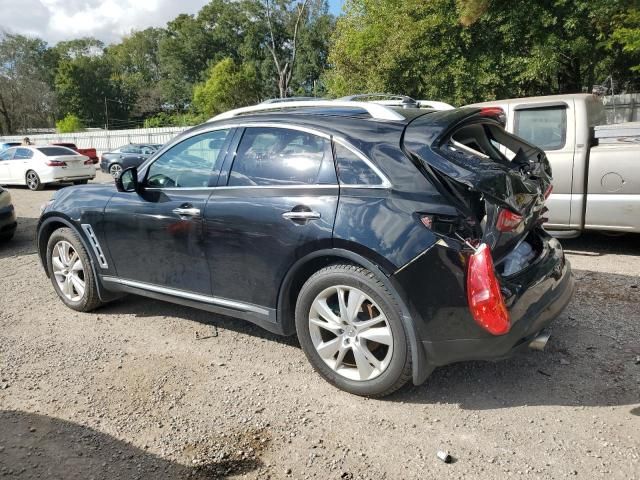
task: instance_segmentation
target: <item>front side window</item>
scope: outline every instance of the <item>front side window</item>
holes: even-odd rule
[[[339,180],[342,185],[380,185],[384,182],[369,165],[359,156],[356,153],[340,144],[335,143],[335,154]]]
[[[331,149],[329,140],[306,132],[284,128],[262,127],[246,128],[238,149],[232,168],[228,184],[232,186],[270,186],[293,185],[307,185],[319,183],[319,175],[325,159],[330,160],[332,169]]]
[[[208,187],[213,178],[214,172],[218,173],[223,159],[222,148],[230,130],[216,130],[191,137],[179,143],[164,153],[149,166],[146,183],[149,188],[189,188]]]
[[[515,115],[515,133],[528,142],[544,150],[558,150],[564,147],[566,140],[567,120],[566,107],[562,106],[548,107],[516,110]]]
[[[14,158],[15,159],[29,159],[33,157],[33,152],[30,150],[26,148],[18,148],[15,153]]]

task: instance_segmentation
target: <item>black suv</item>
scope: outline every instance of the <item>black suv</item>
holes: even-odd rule
[[[124,170],[114,185],[87,185],[61,189],[44,209],[38,225],[37,246],[43,264],[61,301],[77,311],[89,311],[128,292],[237,317],[284,335],[296,334],[312,366],[333,385],[359,395],[384,396],[411,380],[420,385],[435,367],[466,359],[500,359],[523,347],[546,342],[544,328],[565,308],[573,292],[573,278],[559,243],[543,230],[545,197],[551,192],[550,166],[543,151],[504,131],[499,109],[466,108],[444,111],[394,107],[372,103],[319,101],[261,105],[228,112],[179,135],[139,167]]]

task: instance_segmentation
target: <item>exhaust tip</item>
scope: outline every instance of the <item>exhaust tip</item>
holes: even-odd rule
[[[534,350],[543,351],[549,339],[551,334],[550,330],[544,329],[530,342],[529,347]]]

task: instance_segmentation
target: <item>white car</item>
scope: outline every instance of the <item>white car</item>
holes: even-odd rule
[[[10,148],[0,153],[0,185],[25,185],[31,190],[41,190],[46,183],[71,182],[75,184],[82,184],[95,177],[96,169],[90,158],[68,148],[59,146],[19,146]]]

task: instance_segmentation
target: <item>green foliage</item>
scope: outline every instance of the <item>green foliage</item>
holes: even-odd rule
[[[232,58],[225,58],[209,69],[206,81],[195,86],[194,90],[192,106],[195,111],[205,116],[211,116],[235,108],[252,104],[260,100],[260,86],[255,68],[250,64],[236,64]]]
[[[73,114],[67,114],[64,118],[56,122],[56,129],[58,133],[70,133],[79,132],[85,129],[80,118]]]
[[[623,53],[629,55],[629,58],[633,65],[629,68],[635,72],[640,72],[640,9],[636,8],[631,8],[626,12],[619,15],[615,18],[615,24],[609,44],[609,48],[615,48],[615,44],[621,46]]]
[[[612,19],[628,10],[626,1],[577,0],[489,2],[484,0],[434,0],[427,2],[419,0],[347,0],[346,15],[338,20],[330,51],[329,62],[334,68],[327,73],[325,80],[332,95],[377,91],[387,91],[404,93],[420,98],[432,98],[460,105],[476,101],[519,96],[590,91],[592,86],[613,73],[619,84],[629,89],[638,88],[638,79],[624,66],[629,53],[605,47],[612,28]]]
[[[144,128],[155,128],[175,126],[187,126],[196,125],[203,122],[206,119],[200,115],[191,113],[179,114],[171,114],[164,112],[159,113],[144,120]]]

